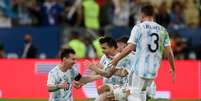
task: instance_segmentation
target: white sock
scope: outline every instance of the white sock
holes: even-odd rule
[[[139,97],[131,95],[128,96],[128,101],[141,101]]]
[[[140,95],[141,101],[146,101],[146,91],[142,91]]]

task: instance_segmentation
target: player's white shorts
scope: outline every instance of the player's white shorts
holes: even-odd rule
[[[115,98],[115,100],[120,101],[127,101],[126,93],[126,89],[121,87],[122,88],[119,87],[113,90],[113,91]]]
[[[114,95],[115,99],[115,101],[127,101],[126,92],[128,89],[126,86],[122,86],[110,84],[105,84],[108,85],[110,87]],[[100,101],[100,96],[97,96],[95,100],[93,101]]]
[[[150,86],[153,80],[149,79],[145,79],[138,76],[133,72],[131,72],[129,76],[128,84],[129,82],[128,87],[129,88],[132,95],[137,96],[139,97],[142,91],[146,90],[146,88]]]
[[[154,97],[156,93],[156,85],[154,81],[153,81],[149,87],[147,89],[147,95],[152,98],[154,98]]]
[[[115,95],[115,100],[120,101],[127,101],[126,93],[126,89],[127,90],[129,89],[125,86],[113,85],[111,85],[109,84],[109,86],[113,89],[114,97]],[[108,85],[108,84],[107,84],[107,85]]]

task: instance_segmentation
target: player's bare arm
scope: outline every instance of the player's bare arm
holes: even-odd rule
[[[64,89],[68,88],[68,84],[65,80],[64,82],[62,82],[59,84],[48,84],[48,90],[49,92],[53,92],[59,90],[60,89]]]
[[[82,79],[78,80],[79,82],[84,84],[97,80],[102,79],[102,76],[98,75],[91,75],[87,76],[84,76],[80,78]]]
[[[82,77],[79,73],[78,76],[75,77],[74,86],[73,84],[74,88],[79,89],[80,88],[87,83],[90,82],[100,79],[102,79],[102,76],[98,75],[93,75],[83,76]]]
[[[122,50],[120,54],[119,54],[115,57],[113,59],[110,64],[114,66],[116,66],[119,60],[120,60],[131,52],[136,48],[136,45],[132,44],[133,43],[128,43],[128,45]]]
[[[85,84],[77,81],[76,82],[75,80],[73,87],[77,89],[81,88],[81,87]]]
[[[89,62],[86,62],[85,65],[87,67],[93,71],[97,72],[95,73],[105,77],[109,78],[114,74],[115,70],[115,68],[108,69],[107,71],[106,71],[102,69],[103,67],[103,65]]]
[[[114,67],[111,67],[105,70],[102,69],[95,64],[93,63],[86,63],[87,65],[86,66],[93,71],[94,71],[98,74],[105,77],[110,78],[113,74],[117,76],[124,77],[128,75],[128,71],[127,70],[123,68],[119,69]],[[99,65],[100,67],[100,64]]]
[[[100,96],[101,97],[97,100],[96,98],[96,101],[115,101],[115,97],[113,93],[113,91],[111,87],[107,85],[102,85],[98,87],[98,93]]]
[[[125,68],[116,68],[116,70],[114,74],[114,75],[118,76],[123,77],[127,76],[129,73],[127,69]]]
[[[174,60],[174,56],[172,50],[170,46],[169,46],[165,48],[165,55],[167,56],[171,69],[172,77],[173,83],[175,79],[175,69]]]

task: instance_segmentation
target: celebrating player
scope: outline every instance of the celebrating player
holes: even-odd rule
[[[48,77],[47,83],[48,91],[50,92],[49,101],[73,101],[72,94],[72,90],[73,80],[81,82],[79,83],[84,83],[84,84],[101,78],[102,77],[98,75],[90,76],[83,76],[78,72],[76,67],[74,66],[75,62],[75,51],[72,49],[64,49],[61,53],[60,59],[61,57],[62,62],[54,68],[49,72]]]
[[[106,85],[110,87],[111,91],[115,91],[120,93],[116,94],[118,93],[114,93],[116,97],[115,99],[118,100],[122,101],[126,101],[126,93],[128,82],[128,77],[123,77],[126,73],[125,69],[129,71],[131,62],[129,57],[126,57],[120,61],[117,65],[117,67],[114,71],[116,72],[112,73],[114,67],[109,66],[110,61],[118,54],[119,54],[119,51],[117,49],[117,44],[115,40],[110,37],[104,37],[100,39],[100,43],[104,54],[101,58],[100,62],[98,64],[88,63],[88,67],[92,70],[96,72],[96,73],[101,75],[105,77],[103,81],[104,85]],[[96,101],[100,101],[99,97],[98,99],[97,97]],[[101,90],[103,89],[98,89],[98,91]],[[112,75],[113,74],[115,75]],[[119,96],[116,96],[117,95]]]
[[[131,79],[132,83],[131,88],[130,86],[131,94],[128,98],[128,101],[145,101],[146,99],[146,94],[145,92],[143,97],[139,97],[142,92],[142,91],[146,91],[147,86],[149,86],[152,82],[155,77],[156,77],[158,69],[160,66],[163,50],[165,50],[165,54],[167,55],[171,68],[172,74],[172,78],[174,81],[174,70],[175,72],[174,65],[174,58],[170,44],[170,42],[168,34],[164,27],[163,27],[155,22],[154,21],[154,9],[152,5],[145,5],[141,8],[140,17],[141,23],[135,25],[131,32],[131,33],[130,37],[128,41],[128,45],[124,48],[122,52],[111,61],[112,66],[116,66],[119,60],[120,60],[131,52],[131,51],[136,50],[133,66],[134,68],[134,72]]]

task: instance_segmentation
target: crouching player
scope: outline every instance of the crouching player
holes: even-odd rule
[[[103,76],[103,85],[107,85],[106,86],[102,86],[103,88],[109,86],[110,89],[113,93],[114,91],[115,100],[120,101],[126,101],[127,99],[126,95],[128,82],[128,76],[130,69],[131,66],[129,65],[131,64],[129,56],[127,57],[126,57],[119,62],[116,67],[113,67],[109,66],[110,61],[117,55],[119,54],[119,51],[117,49],[117,44],[115,40],[110,37],[104,37],[99,40],[104,54],[101,58],[100,62],[98,63],[85,63],[87,64],[86,66],[97,74]],[[96,98],[96,101],[100,101],[100,99],[104,99],[103,95],[105,95],[105,93],[101,93],[99,97]],[[99,90],[103,90],[98,88],[98,92],[100,92]],[[107,100],[107,97],[106,98]]]

